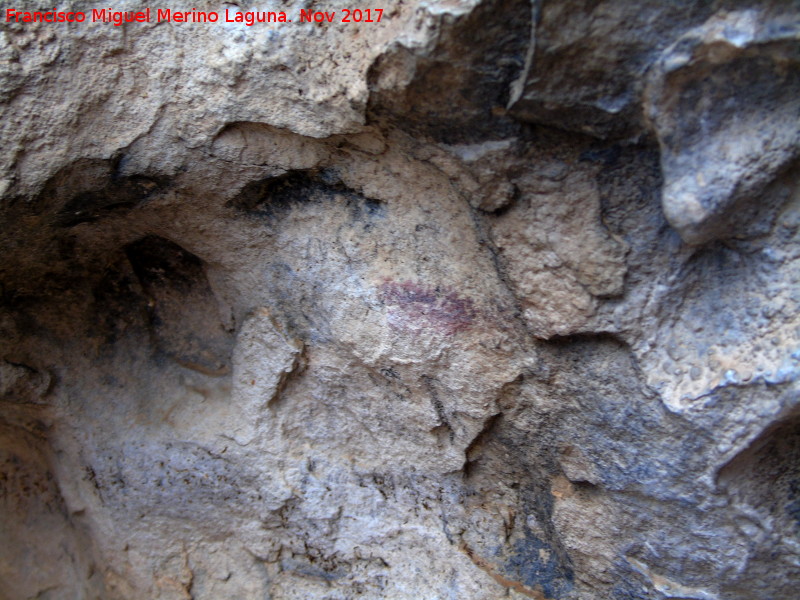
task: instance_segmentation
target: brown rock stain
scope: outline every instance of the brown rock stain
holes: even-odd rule
[[[496,572],[490,563],[475,553],[466,543],[462,543],[459,548],[463,552],[468,556],[473,563],[485,572],[491,577],[500,585],[537,600],[546,600],[546,596],[540,591],[529,587],[518,581],[512,580]]]
[[[433,286],[410,281],[396,282],[392,280],[386,280],[379,286],[379,298],[388,307],[389,325],[396,329],[418,331],[425,329],[433,329],[447,335],[452,335],[470,328],[473,324],[478,314],[473,301],[444,286]]]

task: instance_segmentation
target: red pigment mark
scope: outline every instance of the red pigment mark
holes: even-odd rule
[[[470,327],[477,314],[472,299],[462,297],[454,291],[439,286],[432,287],[408,281],[398,283],[387,279],[379,288],[379,298],[389,307],[388,318],[389,323],[393,328],[417,331],[428,328],[432,328],[449,336]]]

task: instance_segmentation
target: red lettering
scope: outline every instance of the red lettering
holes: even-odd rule
[[[329,12],[313,12],[309,10],[305,10],[301,9],[300,14],[300,22],[317,22],[319,23],[325,21],[332,22],[335,16],[335,11]]]
[[[13,9],[6,9],[5,22],[32,22],[60,23],[67,22],[83,22],[86,16],[85,13],[79,12],[78,13],[54,11],[45,12],[33,11],[35,12],[20,11]]]

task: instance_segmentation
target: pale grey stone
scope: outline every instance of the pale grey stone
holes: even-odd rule
[[[794,598],[800,574],[800,175],[798,168],[798,2],[435,0],[373,3],[386,10],[380,24],[300,24],[299,9],[342,12],[346,5],[328,1],[242,4],[240,10],[288,10],[297,21],[283,24],[0,24],[0,599],[364,599],[759,600]],[[58,10],[83,9],[87,3],[61,2]]]

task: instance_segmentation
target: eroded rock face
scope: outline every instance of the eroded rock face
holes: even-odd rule
[[[3,599],[113,598],[435,599],[492,600],[496,598],[745,600],[794,597],[800,575],[800,399],[797,380],[800,357],[800,187],[798,163],[800,5],[792,2],[550,2],[460,0],[385,4],[381,24],[313,24],[0,24],[0,227],[0,595]],[[300,11],[310,3],[239,9]],[[313,10],[364,8],[322,1]]]

